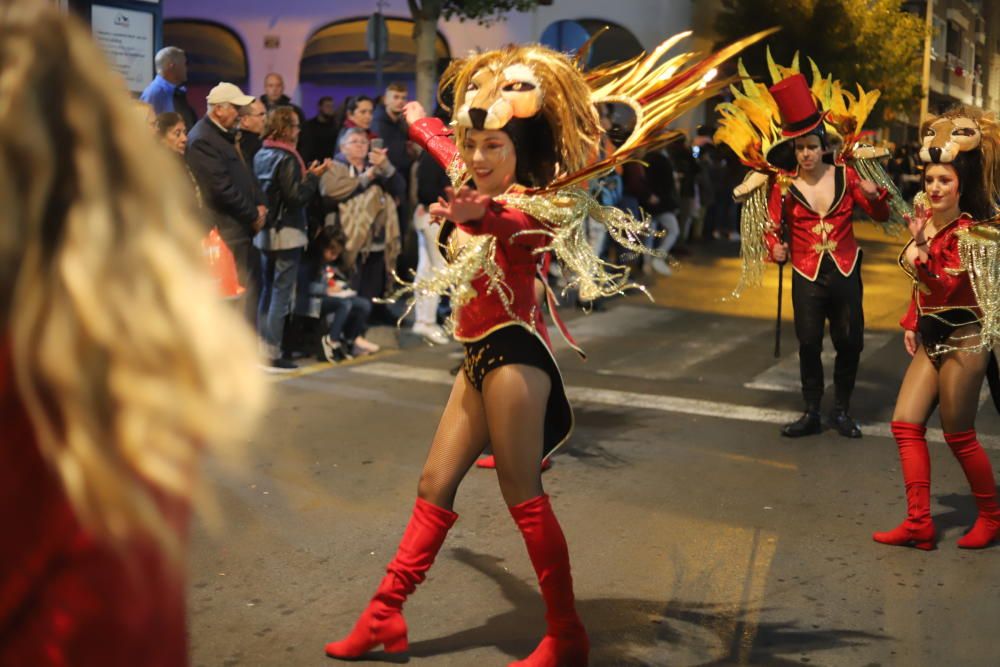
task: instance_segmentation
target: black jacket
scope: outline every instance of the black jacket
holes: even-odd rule
[[[338,152],[337,142],[339,134],[339,126],[335,119],[324,122],[318,116],[311,119],[303,126],[303,130],[299,140],[300,153],[307,164],[315,160],[322,162],[324,159],[331,158]]]
[[[413,161],[407,151],[408,131],[408,125],[401,116],[396,122],[390,118],[384,105],[379,104],[374,111],[371,128],[384,142],[385,147],[388,151],[387,156],[389,160],[402,174],[404,180],[408,181],[410,169]]]
[[[251,167],[251,172],[255,156],[262,146],[263,141],[260,135],[247,130],[239,130],[237,141],[238,145],[243,158],[246,164]]]
[[[438,202],[439,198],[444,197],[446,188],[452,184],[445,170],[429,151],[424,151],[418,159],[418,163],[416,176],[417,180],[417,201],[425,206]]]
[[[198,183],[205,206],[213,213],[213,218],[221,236],[228,243],[249,241],[252,236],[252,225],[257,218],[257,205],[264,203],[249,167],[241,158],[235,146],[235,134],[226,132],[205,116],[196,123],[188,137],[186,156],[187,162]]]
[[[254,171],[265,197],[268,208],[268,223],[265,231],[277,231],[287,227],[293,227],[305,233],[308,228],[306,209],[311,200],[317,195],[319,181],[317,177],[308,173],[303,177],[299,162],[292,153],[278,147],[264,147],[257,154],[254,161]],[[284,249],[278,239],[273,239],[263,248],[268,249]]]

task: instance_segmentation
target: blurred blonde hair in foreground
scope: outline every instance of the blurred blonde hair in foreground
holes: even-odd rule
[[[202,261],[199,224],[189,182],[136,113],[134,104],[84,27],[40,0],[0,0],[0,221],[0,339],[8,338],[15,386],[28,412],[40,451],[58,477],[79,520],[95,536],[116,545],[134,537],[147,537],[177,555],[178,537],[161,512],[159,499],[186,500],[195,492],[199,453],[206,445],[219,446],[245,438],[264,402],[265,385],[256,368],[252,332],[219,300]]]

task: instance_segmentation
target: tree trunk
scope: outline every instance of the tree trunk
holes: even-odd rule
[[[425,108],[428,114],[433,113],[436,101],[436,56],[435,51],[437,35],[436,27],[442,11],[442,0],[424,0],[420,7],[415,0],[408,0],[409,5],[414,22],[413,36],[416,44],[416,98]]]

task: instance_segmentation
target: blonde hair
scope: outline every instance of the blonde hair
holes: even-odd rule
[[[172,155],[159,146],[86,30],[76,21],[45,5],[19,0],[0,2],[0,202],[0,334],[9,337],[13,383],[28,413],[41,454],[52,468],[79,520],[92,535],[118,546],[135,537],[151,538],[176,556],[180,542],[160,501],[187,501],[194,491],[199,452],[205,446],[226,444],[246,435],[265,398],[264,383],[255,368],[253,334],[217,297],[202,258],[199,223],[191,188]]]

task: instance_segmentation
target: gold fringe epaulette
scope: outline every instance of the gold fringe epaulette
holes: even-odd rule
[[[417,299],[428,296],[447,296],[452,304],[452,316],[444,325],[450,335],[454,330],[454,315],[460,307],[479,295],[471,283],[481,275],[487,275],[487,293],[497,293],[503,306],[512,319],[517,319],[512,308],[513,296],[505,281],[504,272],[495,260],[496,239],[491,234],[473,236],[451,256],[446,264],[433,270],[427,277],[415,279],[412,283],[402,280],[393,271],[393,276],[397,284],[397,289],[385,298],[375,300],[380,303],[394,303],[405,298],[407,307],[399,319],[399,324],[413,310]]]
[[[967,272],[979,307],[982,312],[979,344],[972,347],[954,348],[966,351],[989,350],[1000,341],[1000,225],[993,222],[983,222],[957,232],[960,267]]]
[[[652,234],[648,218],[636,219],[627,212],[611,206],[603,206],[587,192],[579,188],[567,187],[559,191],[538,194],[509,193],[497,198],[502,204],[521,211],[542,222],[545,227],[520,234],[541,234],[548,237],[548,244],[536,251],[540,253],[552,251],[562,267],[566,283],[563,293],[576,288],[582,301],[588,301],[623,293],[629,289],[636,289],[648,294],[643,286],[630,282],[628,268],[603,261],[593,251],[586,236],[587,219],[591,218],[603,225],[614,240],[630,252],[663,255],[649,249],[644,242]]]
[[[740,298],[744,289],[761,285],[769,254],[769,250],[766,240],[766,235],[773,227],[768,207],[769,193],[776,179],[787,181],[784,176],[770,176],[760,185],[752,190],[743,201],[740,214],[741,255],[741,272],[737,285],[730,294],[732,298]],[[780,187],[787,187],[787,183],[781,183]]]

